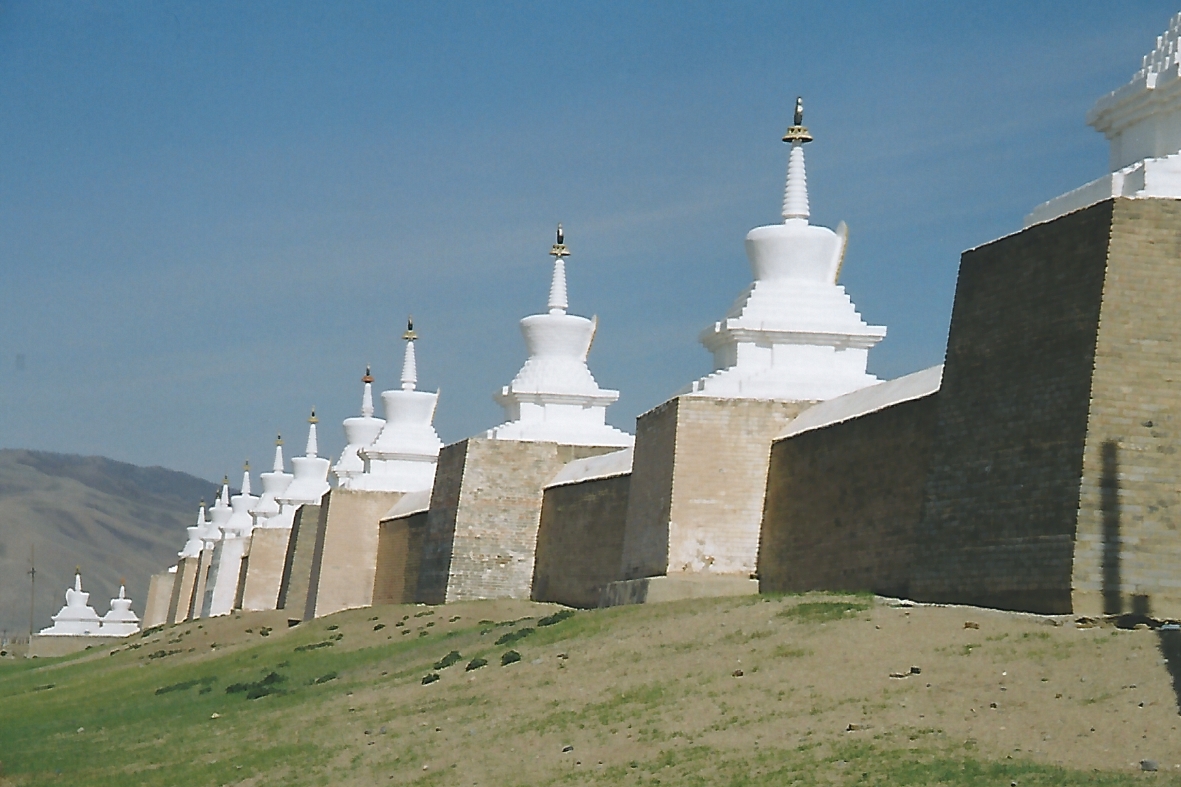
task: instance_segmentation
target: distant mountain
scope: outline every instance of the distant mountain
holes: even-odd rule
[[[123,576],[136,613],[142,616],[150,575],[174,563],[186,537],[185,528],[194,523],[199,499],[213,500],[218,485],[187,474],[158,467],[145,468],[100,457],[88,457],[23,450],[0,450],[0,628],[12,633],[27,633],[29,622],[29,563],[31,546],[35,546],[36,566],[35,629],[45,627],[64,602],[64,590],[72,583],[75,566],[81,566],[84,590],[91,592],[90,603],[100,615],[105,614]]]

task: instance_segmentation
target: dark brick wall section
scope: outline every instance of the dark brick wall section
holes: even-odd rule
[[[625,522],[631,477],[627,474],[552,487],[544,491],[532,589],[532,600],[554,602],[575,607],[592,608],[597,606],[602,588],[609,583],[620,579]]]
[[[669,548],[669,524],[672,502],[672,492],[677,432],[677,413],[681,397],[676,397],[637,417],[632,477],[625,529],[624,554],[621,573],[624,579],[661,575],[667,572]]]
[[[424,511],[395,519],[382,521],[379,526],[379,537],[373,595],[373,605],[414,603],[416,593],[428,513]]]
[[[1073,544],[1090,395],[1090,387],[1113,207],[1108,201],[963,253],[960,267],[939,404],[939,416],[923,516],[918,530],[912,591],[917,599],[975,604],[1050,613],[1070,611]]]
[[[759,551],[758,571],[760,592],[796,592],[813,590],[868,591],[895,597],[908,597],[915,528],[920,517],[936,419],[938,394],[932,394],[829,426],[797,434],[772,444]]]
[[[422,551],[415,602],[441,605],[445,602],[450,571],[452,551],[464,469],[467,455],[468,439],[445,446],[440,452],[437,464]]]

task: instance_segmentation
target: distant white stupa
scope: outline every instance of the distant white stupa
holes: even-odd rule
[[[360,416],[347,418],[343,423],[346,439],[346,445],[332,471],[337,478],[339,488],[350,488],[354,479],[365,473],[365,462],[358,452],[372,444],[378,437],[386,423],[383,419],[374,417],[371,370],[368,366],[362,380],[364,386]]]
[[[1025,227],[1047,221],[1113,197],[1142,198],[1181,198],[1181,17],[1180,13],[1171,18],[1165,32],[1157,37],[1154,49],[1143,57],[1141,67],[1126,85],[1100,98],[1086,116],[1087,123],[1106,136],[1110,145],[1109,174],[1038,206],[1025,219]]]
[[[330,488],[327,478],[330,467],[330,460],[318,456],[317,421],[314,408],[309,419],[309,430],[305,455],[292,458],[293,472],[293,479],[283,492],[276,495],[276,499],[280,504],[295,507],[305,504],[319,505],[323,496]]]
[[[216,616],[228,614],[232,611],[236,597],[242,560],[253,526],[253,520],[250,511],[260,499],[251,494],[250,466],[248,461],[244,468],[241,492],[230,499],[231,514],[220,526],[223,535],[215,548],[211,564],[212,568],[206,589],[209,599],[205,616]]]
[[[605,424],[605,409],[619,398],[619,391],[600,389],[587,366],[587,358],[597,327],[597,321],[567,313],[567,290],[564,258],[571,254],[564,243],[563,229],[559,224],[556,241],[551,250],[554,263],[547,313],[528,316],[519,321],[528,351],[528,359],[515,378],[493,398],[505,409],[506,422],[488,431],[487,436],[494,439],[528,441],[545,441],[576,445],[631,446],[634,440],[633,436]]]
[[[187,538],[185,545],[179,554],[179,558],[194,558],[199,556],[203,546],[203,536],[209,528],[211,523],[206,518],[205,500],[201,500],[196,525],[186,528]]]
[[[835,231],[808,223],[810,214],[803,145],[813,139],[803,124],[802,99],[797,99],[794,122],[783,138],[790,146],[781,224],[758,227],[749,232],[744,243],[755,281],[739,296],[721,321],[716,322],[700,334],[700,341],[713,355],[715,371],[680,392],[726,398],[797,400],[825,400],[877,383],[877,378],[866,371],[869,350],[887,334],[884,326],[870,326],[862,319],[842,286],[837,283],[846,248],[847,228],[843,221]]]
[[[276,437],[273,467],[271,472],[260,474],[263,492],[258,501],[250,511],[255,527],[291,527],[295,506],[281,504],[277,499],[287,491],[295,476],[284,471],[284,460],[282,448],[283,441],[281,435]]]
[[[230,503],[228,476],[224,476],[221,491],[214,504],[209,511],[209,519],[202,537],[205,549],[213,549],[216,543],[221,540],[223,533],[223,528],[232,516],[233,512]]]
[[[53,616],[54,625],[41,630],[38,634],[50,636],[100,636],[101,620],[96,612],[88,603],[89,593],[82,591],[80,569],[76,569],[74,586],[65,591],[65,604],[58,613]]]
[[[126,597],[125,587],[122,579],[118,597],[110,601],[110,610],[101,618],[101,633],[105,636],[127,636],[137,633],[140,629],[138,616],[130,609],[132,601]]]
[[[386,421],[374,441],[358,452],[364,464],[364,472],[350,480],[349,488],[375,491],[408,492],[430,489],[433,483],[437,459],[442,443],[433,425],[439,392],[417,391],[417,365],[415,347],[417,336],[411,318],[403,337],[405,346],[400,389],[381,392]]]

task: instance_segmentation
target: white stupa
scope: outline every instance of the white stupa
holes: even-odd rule
[[[1106,136],[1110,143],[1109,174],[1036,207],[1025,219],[1025,226],[1047,221],[1113,197],[1144,198],[1181,198],[1181,17],[1180,13],[1172,17],[1165,32],[1157,37],[1154,49],[1142,59],[1142,65],[1128,84],[1099,99],[1086,116],[1087,123]]]
[[[223,529],[233,514],[230,502],[228,476],[224,476],[223,480],[222,489],[214,504],[209,510],[210,517],[202,537],[205,549],[213,549],[215,544],[222,539]]]
[[[253,520],[250,511],[260,499],[251,494],[250,466],[248,461],[244,469],[241,492],[230,499],[231,514],[220,527],[224,536],[216,545],[211,564],[212,568],[205,592],[210,595],[207,616],[216,616],[228,614],[232,611],[237,593],[241,564],[253,526]]]
[[[194,526],[186,528],[187,539],[183,548],[178,554],[180,558],[199,557],[203,544],[203,536],[207,531],[211,524],[206,518],[205,500],[202,500],[199,507],[198,517]]]
[[[309,422],[309,431],[305,456],[292,458],[293,479],[283,492],[275,496],[280,504],[295,507],[304,504],[320,504],[322,497],[330,488],[327,478],[330,467],[330,460],[318,456],[317,425],[318,420],[313,409]]]
[[[381,392],[385,417],[383,428],[372,444],[360,450],[359,455],[364,464],[364,472],[350,480],[350,488],[376,491],[407,492],[430,489],[433,483],[437,458],[443,444],[432,424],[439,393],[416,390],[417,374],[415,343],[417,337],[410,319],[403,337],[406,343],[401,378],[401,389]]]
[[[89,593],[82,591],[80,570],[76,569],[74,586],[65,591],[65,604],[57,614],[52,617],[53,626],[40,630],[39,634],[53,636],[100,636],[101,620],[96,612],[88,603]]]
[[[132,601],[126,597],[125,586],[121,580],[118,597],[110,601],[110,610],[101,618],[101,634],[105,636],[127,636],[137,633],[140,629],[138,616],[130,609]]]
[[[813,139],[803,124],[802,100],[797,99],[794,122],[783,138],[790,146],[781,224],[758,227],[749,232],[744,243],[755,280],[739,297],[722,319],[703,331],[699,339],[713,355],[715,371],[681,391],[716,397],[793,400],[825,400],[878,382],[876,377],[866,372],[868,351],[886,335],[886,327],[869,325],[862,319],[842,286],[837,284],[846,247],[847,229],[843,221],[835,231],[810,224],[803,145]]]
[[[353,480],[365,473],[365,462],[358,452],[373,443],[381,432],[386,422],[374,416],[372,389],[373,378],[368,366],[362,381],[364,385],[361,410],[361,416],[347,418],[343,423],[346,439],[346,445],[332,471],[337,478],[338,486],[342,488],[351,488]]]
[[[556,241],[550,253],[555,259],[547,313],[528,316],[519,321],[528,351],[528,359],[515,378],[493,398],[505,409],[506,422],[488,431],[487,436],[496,439],[528,441],[545,441],[576,445],[604,445],[631,446],[634,440],[633,436],[605,424],[605,409],[619,398],[619,392],[600,388],[587,367],[587,358],[596,330],[598,320],[567,314],[567,294],[564,258],[570,254],[564,243],[563,231],[559,224]]]
[[[258,501],[250,511],[255,527],[291,527],[294,511],[294,506],[280,504],[277,498],[284,493],[293,481],[294,475],[284,472],[284,459],[282,451],[282,439],[280,434],[276,439],[273,468],[271,472],[260,474],[263,492]]]

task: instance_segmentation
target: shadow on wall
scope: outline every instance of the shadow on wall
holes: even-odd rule
[[[1167,664],[1167,668],[1171,676],[1173,688],[1178,707],[1179,716],[1181,713],[1181,629],[1166,625],[1157,631],[1160,651]]]
[[[1119,470],[1118,447],[1116,441],[1105,441],[1102,446],[1102,471],[1100,489],[1100,501],[1102,516],[1102,582],[1103,610],[1105,615],[1122,615],[1120,548]]]

